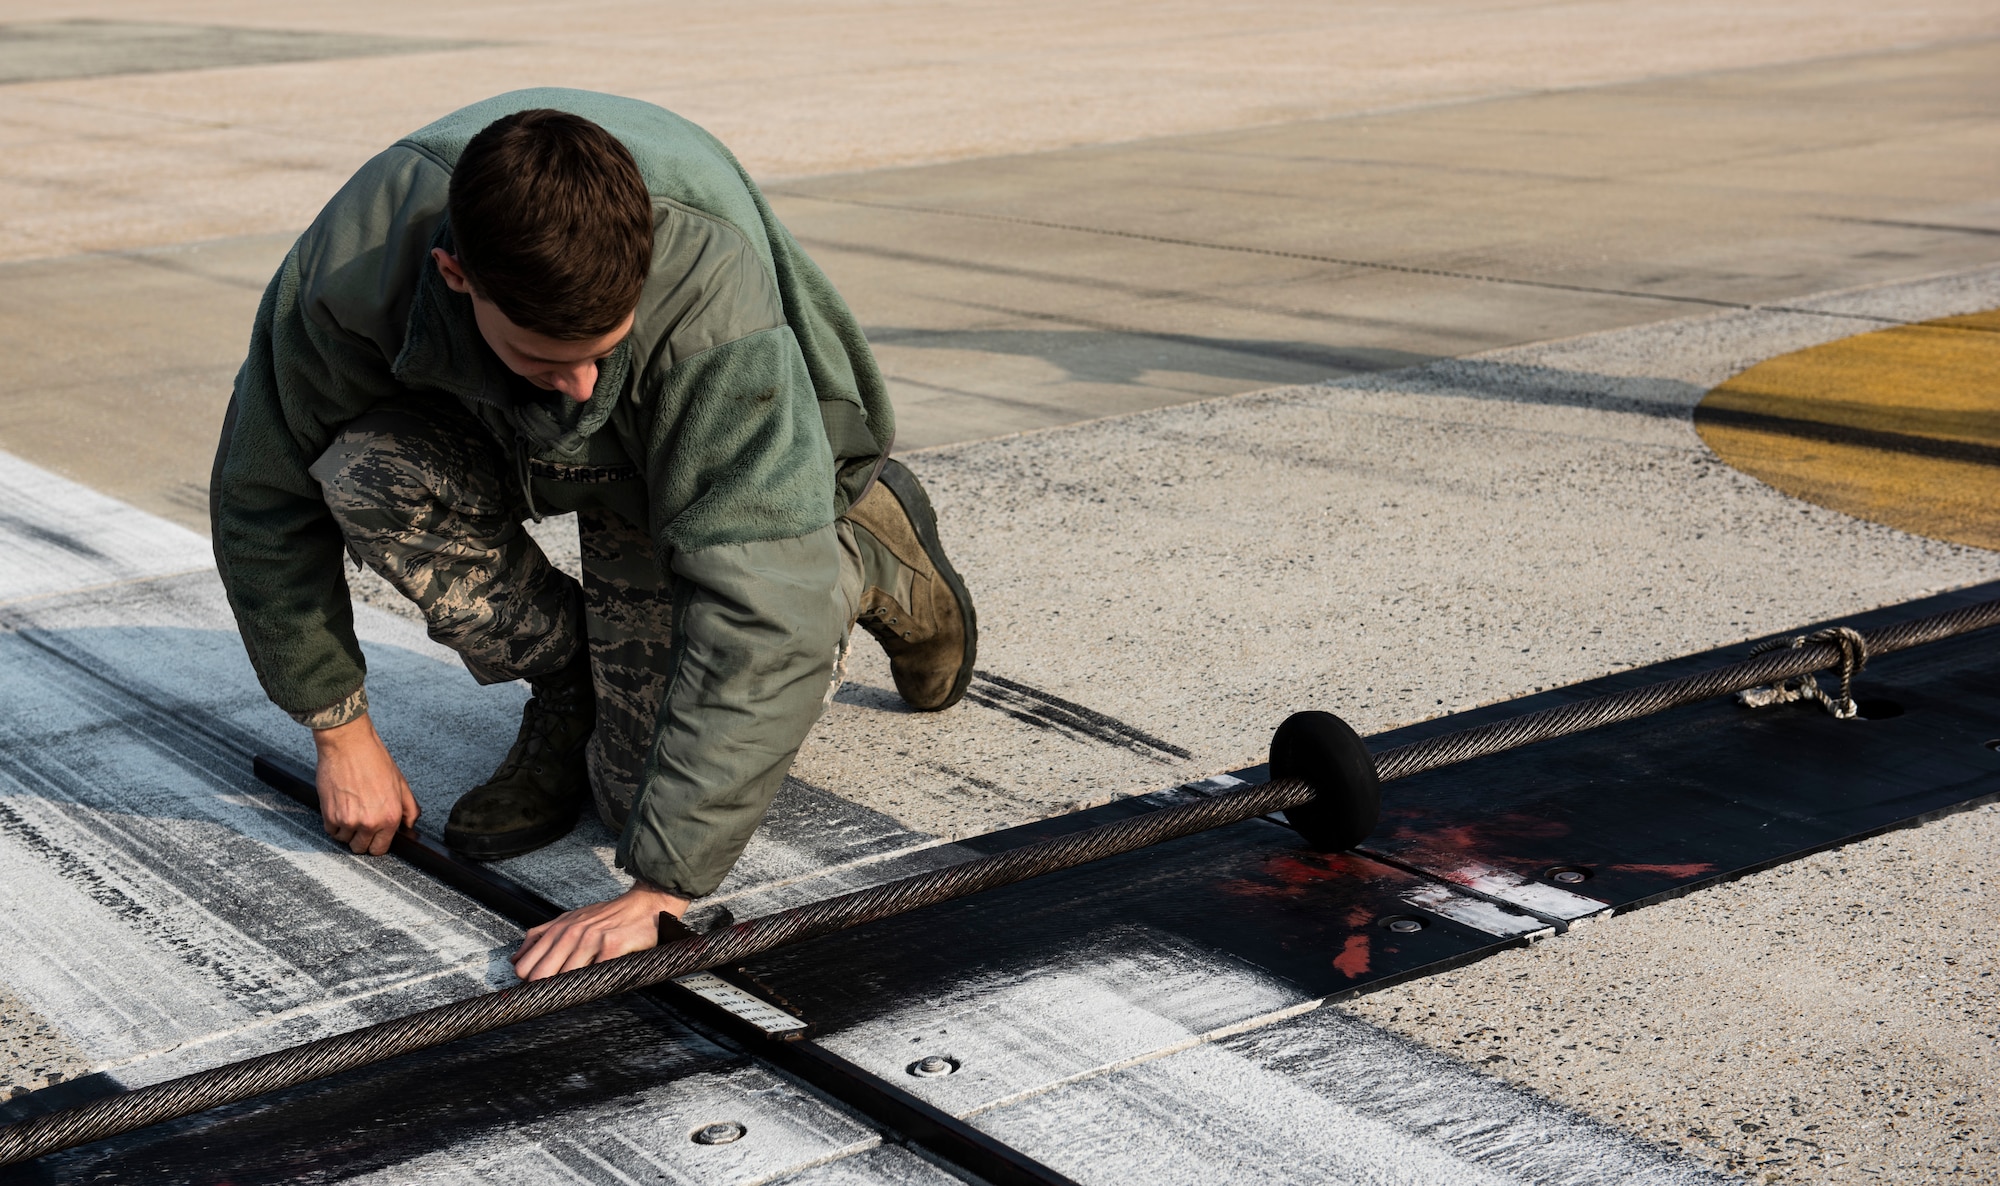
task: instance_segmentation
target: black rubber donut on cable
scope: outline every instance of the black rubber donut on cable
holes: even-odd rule
[[[1303,711],[1288,717],[1275,732],[1270,747],[1271,779],[1295,779],[1309,784],[1317,792],[1314,800],[1285,812],[1286,819],[1316,850],[1339,851],[1354,847],[1375,829],[1380,813],[1380,785],[1373,759],[1355,731],[1335,715],[1321,711]]]

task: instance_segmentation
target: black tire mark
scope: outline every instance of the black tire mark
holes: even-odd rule
[[[982,670],[974,672],[979,684],[966,692],[969,699],[1035,727],[1077,734],[1083,738],[1126,749],[1160,761],[1192,758],[1191,752],[1112,717],[1032,687]]]

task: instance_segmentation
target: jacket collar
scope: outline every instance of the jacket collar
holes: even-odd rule
[[[601,362],[592,396],[578,408],[563,409],[559,395],[545,401],[520,391],[526,384],[503,365],[479,333],[469,297],[450,290],[426,251],[416,286],[403,347],[391,367],[395,380],[407,387],[444,391],[469,404],[483,405],[502,414],[519,437],[537,452],[565,457],[582,453],[588,438],[608,421],[621,396],[631,369],[631,342],[623,342]],[[431,246],[451,249],[449,222],[441,224]]]

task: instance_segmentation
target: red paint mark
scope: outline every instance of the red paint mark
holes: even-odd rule
[[[1358,905],[1350,909],[1345,920],[1347,925],[1351,927],[1364,927],[1373,920],[1375,916],[1374,912],[1365,906]]]
[[[1355,860],[1343,853],[1288,852],[1271,855],[1265,859],[1257,877],[1236,879],[1217,884],[1216,889],[1233,896],[1270,899],[1295,900],[1305,897],[1317,886],[1343,878],[1372,879],[1380,872],[1379,867]]]
[[[1306,891],[1303,887],[1284,887],[1261,884],[1253,881],[1239,879],[1217,884],[1216,889],[1230,896],[1289,900],[1302,897]]]
[[[1717,866],[1711,863],[1686,863],[1684,864],[1618,864],[1607,866],[1610,870],[1624,872],[1657,874],[1677,879],[1688,879],[1716,871]]]
[[[1509,842],[1527,839],[1552,839],[1568,835],[1570,830],[1565,822],[1516,813],[1464,825],[1427,830],[1415,827],[1399,827],[1395,833],[1396,839],[1418,842],[1435,851],[1452,851],[1505,849]]]
[[[1281,853],[1265,859],[1263,873],[1287,885],[1303,886],[1342,877],[1356,876],[1359,871],[1356,865],[1340,853]]]
[[[1341,953],[1332,960],[1332,967],[1351,979],[1365,975],[1371,967],[1370,936],[1365,933],[1348,936]]]

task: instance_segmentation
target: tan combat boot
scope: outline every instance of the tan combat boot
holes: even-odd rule
[[[971,678],[976,656],[977,630],[975,609],[966,588],[944,553],[937,532],[935,511],[917,479],[899,461],[887,460],[877,480],[844,517],[855,527],[867,577],[858,622],[876,638],[889,657],[898,694],[915,710],[938,712],[960,700]]]

